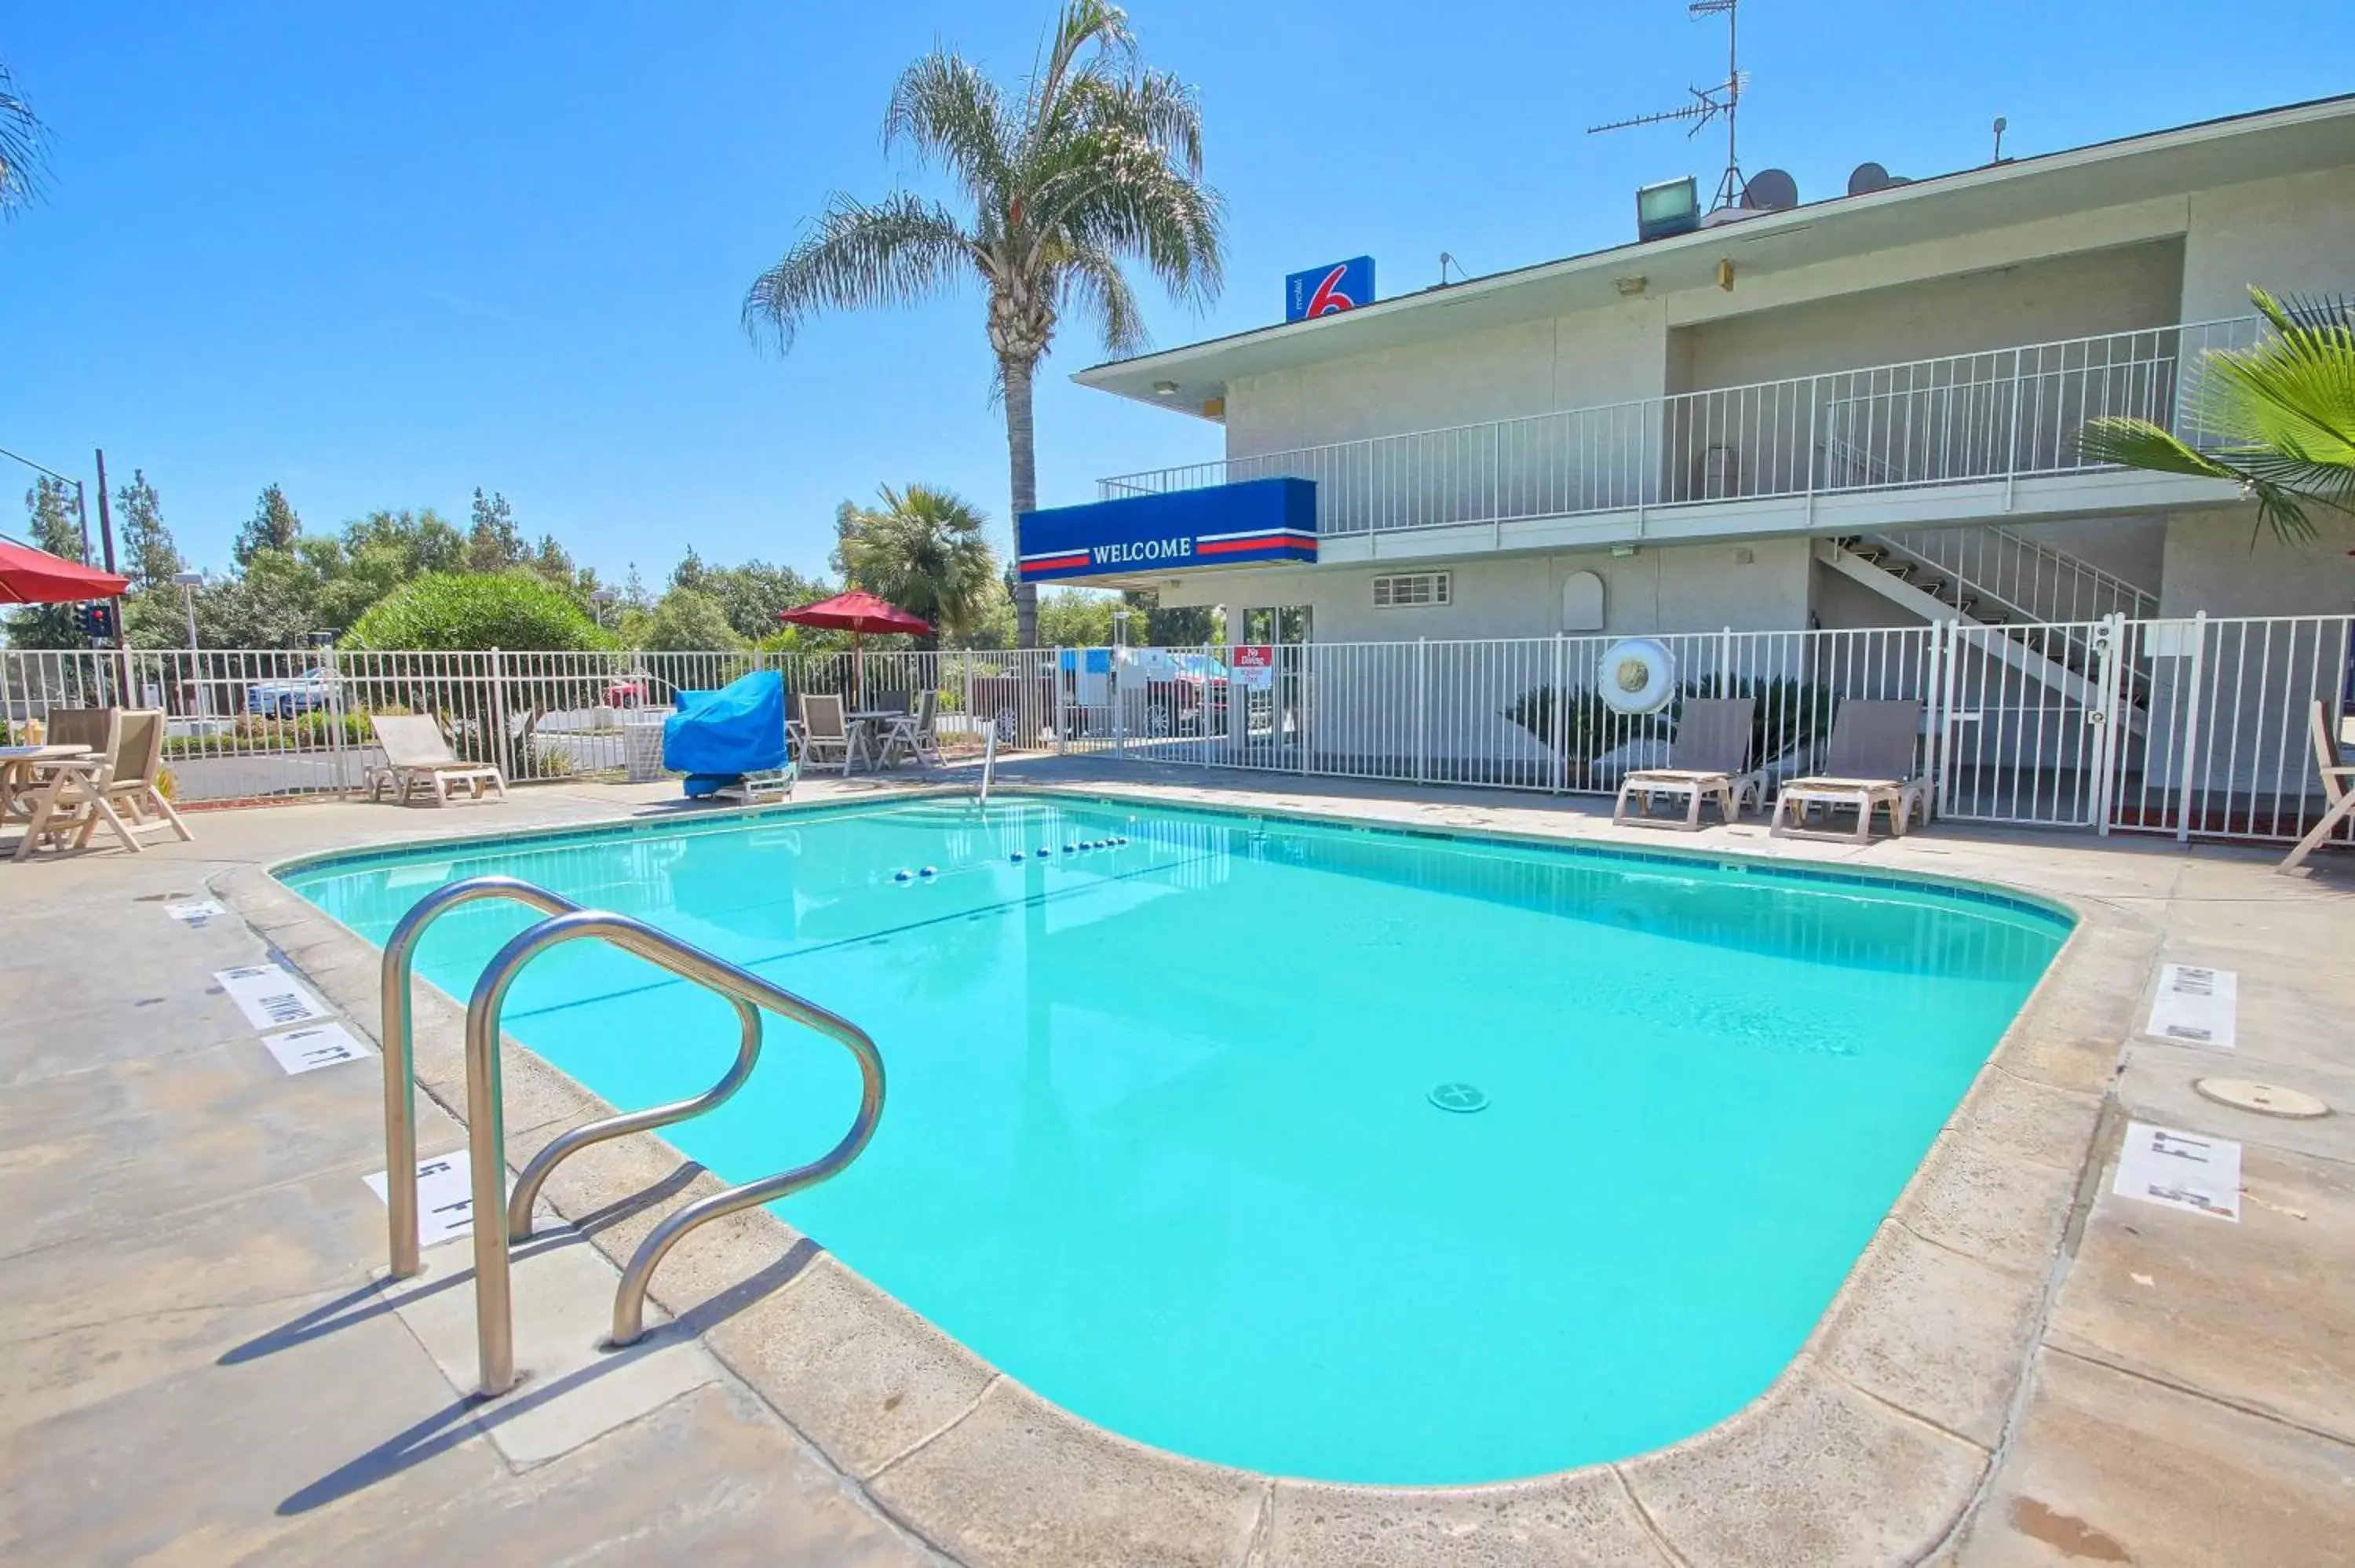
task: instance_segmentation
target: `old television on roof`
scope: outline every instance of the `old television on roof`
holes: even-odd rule
[[[1694,231],[1700,224],[1696,178],[1690,175],[1639,187],[1636,197],[1639,241],[1647,241]]]

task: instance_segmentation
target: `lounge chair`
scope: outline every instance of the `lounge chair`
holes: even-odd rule
[[[1820,773],[1785,782],[1777,793],[1771,830],[1772,836],[1870,842],[1874,811],[1886,807],[1892,834],[1902,835],[1916,819],[1927,821],[1929,789],[1917,766],[1923,705],[1916,700],[1848,700],[1842,703],[1835,717]],[[1858,821],[1852,832],[1806,827],[1810,809],[1855,809]]]
[[[806,694],[801,699],[803,732],[800,761],[803,768],[809,771],[831,770],[847,777],[857,744],[848,728],[840,694]]]
[[[141,853],[140,832],[170,832],[185,842],[194,837],[158,788],[166,720],[163,710],[59,710],[51,715],[50,735],[54,743],[89,745],[97,758],[35,764],[36,776],[47,775],[49,787],[43,790],[16,858],[24,860],[43,838],[62,837],[67,828],[75,828],[74,848],[85,849],[102,822],[131,853]]]
[[[2285,872],[2296,869],[2341,825],[2355,814],[2355,765],[2347,764],[2331,732],[2324,704],[2318,700],[2311,705],[2311,732],[2318,769],[2328,804],[2325,813],[2301,839],[2276,869]]]
[[[902,754],[914,757],[922,767],[939,767],[943,762],[937,743],[937,690],[925,690],[918,699],[914,712],[892,719],[882,744],[881,762],[886,766],[892,766]]]
[[[378,741],[387,756],[384,767],[370,769],[366,779],[372,801],[380,800],[387,784],[395,788],[399,803],[406,804],[419,785],[430,789],[438,806],[447,806],[453,784],[470,788],[472,798],[479,801],[494,789],[502,802],[506,798],[506,782],[496,766],[464,761],[455,756],[437,720],[429,715],[370,715],[370,722]]]
[[[1748,769],[1753,741],[1753,698],[1689,698],[1683,702],[1667,768],[1635,769],[1622,779],[1613,821],[1619,825],[1643,825],[1698,832],[1704,802],[1715,800],[1725,822],[1736,821],[1744,804],[1757,805],[1764,793],[1764,775]],[[1682,818],[1652,816],[1656,796],[1682,796],[1687,805]]]

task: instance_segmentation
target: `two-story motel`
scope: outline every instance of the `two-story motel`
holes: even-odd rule
[[[2346,611],[2355,601],[2354,539],[2322,508],[2323,542],[2303,549],[2253,537],[2254,507],[2227,484],[2091,466],[2074,445],[2087,418],[2118,413],[2188,428],[2182,402],[2202,349],[2251,341],[2250,284],[2282,293],[2355,292],[2355,96],[2290,106],[1817,201],[1086,369],[1079,383],[1223,425],[1225,461],[1103,479],[1100,503],[1025,519],[1025,576],[1156,590],[1164,605],[1225,605],[1236,639],[1327,642],[1920,624],[1925,619],[2074,621],[2110,613],[2242,615]]]
[[[1802,766],[1844,697],[1902,696],[1923,704],[1923,764],[1947,817],[2248,837],[2291,836],[2316,809],[2310,713],[2347,713],[2355,528],[2321,505],[2310,546],[2256,536],[2255,507],[2231,483],[2098,466],[2078,448],[2087,419],[2131,415],[2209,441],[2197,398],[2206,351],[2255,342],[2251,284],[2281,295],[2355,293],[2355,96],[2169,130],[1780,208],[1732,208],[1687,231],[1086,369],[1080,383],[1223,425],[1224,460],[1103,479],[1098,502],[1028,514],[1019,537],[1025,577],[1155,589],[1165,606],[1225,606],[1227,636],[1281,678],[1208,726],[1124,688],[1114,728],[1172,736],[1199,759],[1374,777],[1593,789],[1662,748],[1657,727],[1598,713],[1597,656],[1636,636],[1668,650],[1678,682],[1757,694],[1769,770]]]

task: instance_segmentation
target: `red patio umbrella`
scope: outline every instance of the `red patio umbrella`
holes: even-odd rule
[[[120,598],[130,585],[126,577],[89,567],[0,537],[0,603],[62,603]]]
[[[780,621],[822,629],[847,630],[853,634],[854,671],[854,701],[863,701],[863,635],[869,633],[922,633],[932,630],[932,623],[864,591],[851,590],[826,599],[777,612]]]

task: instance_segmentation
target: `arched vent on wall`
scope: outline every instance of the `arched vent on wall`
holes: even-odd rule
[[[1605,626],[1604,584],[1601,577],[1593,571],[1578,571],[1568,575],[1562,585],[1562,630],[1567,632],[1601,631]]]

